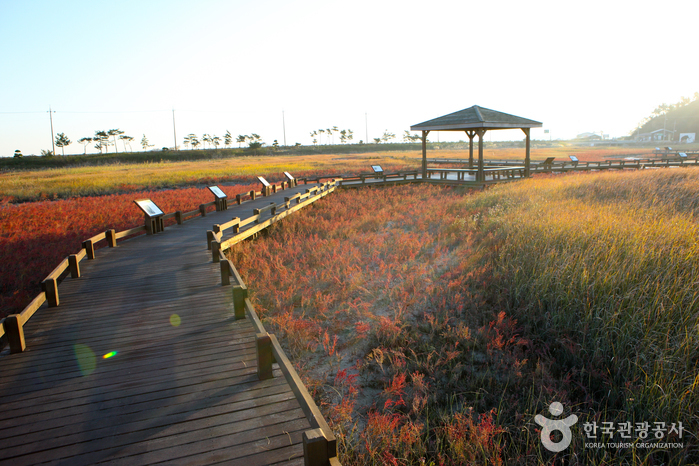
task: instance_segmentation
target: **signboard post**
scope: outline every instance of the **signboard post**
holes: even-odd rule
[[[271,186],[269,182],[263,177],[262,176],[258,176],[257,178],[263,186],[262,193],[263,196],[267,196],[271,195]]]
[[[284,172],[284,174],[288,181],[289,185],[289,187],[293,187],[297,186],[297,181],[292,175],[287,172]]]
[[[222,211],[227,210],[227,195],[217,186],[209,186],[208,189],[214,194],[215,198],[215,203],[216,211]]]
[[[151,235],[160,232],[164,230],[164,223],[162,218],[164,213],[152,200],[148,199],[140,199],[133,202],[145,213],[145,226],[147,235]]]

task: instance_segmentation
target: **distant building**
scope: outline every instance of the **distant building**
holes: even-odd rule
[[[675,131],[671,130],[663,129],[659,129],[648,133],[642,133],[636,136],[636,141],[640,142],[661,141],[669,141],[674,140],[674,135]]]
[[[597,134],[593,132],[584,132],[586,133],[577,134],[576,139],[590,141],[597,140],[601,140],[603,139],[603,135]]]

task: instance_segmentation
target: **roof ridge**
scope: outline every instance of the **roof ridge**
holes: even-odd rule
[[[480,111],[480,107],[476,105],[472,106],[472,107],[475,111],[478,119],[482,122],[485,121]]]

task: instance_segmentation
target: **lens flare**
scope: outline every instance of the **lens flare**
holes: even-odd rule
[[[74,352],[80,371],[83,376],[89,376],[95,370],[96,366],[96,358],[94,353],[87,345],[79,344],[75,344],[73,348],[74,348]]]
[[[112,351],[108,353],[104,355],[103,354],[103,359],[108,359],[114,356],[119,352],[116,351]]]
[[[181,323],[181,319],[179,315],[177,314],[172,314],[170,317],[170,324],[175,327],[178,327]]]

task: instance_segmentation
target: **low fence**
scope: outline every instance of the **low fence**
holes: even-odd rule
[[[303,444],[305,464],[311,466],[331,465],[341,466],[337,455],[337,440],[279,343],[276,337],[266,331],[248,297],[248,289],[234,265],[225,255],[225,251],[233,245],[243,241],[294,212],[307,206],[333,192],[339,185],[341,180],[335,179],[292,196],[284,198],[284,203],[273,203],[261,209],[254,209],[252,216],[242,220],[237,217],[226,223],[213,225],[212,230],[207,231],[207,246],[212,252],[212,262],[220,264],[222,286],[232,286],[232,294],[234,309],[234,316],[236,320],[247,318],[252,322],[256,332],[256,341],[258,376],[260,380],[273,378],[273,364],[277,363],[313,429],[303,433]],[[222,240],[225,232],[232,229],[233,237]],[[263,219],[268,211],[271,217]],[[242,229],[251,224],[255,226]]]
[[[615,160],[583,162],[565,161],[554,161],[550,163],[540,162],[530,162],[530,172],[541,172],[598,170],[619,169],[642,169],[650,167],[690,166],[699,165],[699,154],[694,157],[688,157],[676,156],[659,159]],[[505,167],[509,168],[523,165],[523,161],[512,161],[504,160],[502,161],[484,161],[485,168],[492,167]],[[469,165],[469,159],[428,159],[428,163],[439,164],[464,165]],[[437,172],[446,169],[428,168],[428,171],[433,171]],[[474,161],[474,167],[466,170],[476,170],[477,161]]]
[[[277,364],[293,392],[310,424],[312,429],[303,433],[303,444],[305,464],[309,466],[341,466],[337,454],[337,440],[311,396],[308,392],[299,376],[280,345],[275,335],[267,332],[248,298],[248,289],[232,262],[226,258],[222,250],[217,249],[218,261],[221,266],[221,280],[222,286],[232,286],[235,320],[247,318],[252,322],[256,332],[256,354],[259,380],[273,378],[273,363]]]
[[[580,171],[605,170],[644,169],[654,167],[658,168],[665,167],[683,167],[699,165],[699,157],[691,158],[677,157],[679,158],[656,159],[622,160],[614,161],[610,160],[606,161],[579,162],[567,161],[560,162],[532,164],[530,167],[530,172],[557,172]]]
[[[211,250],[213,262],[219,262],[219,252],[223,252],[235,244],[244,240],[293,213],[331,193],[340,185],[341,179],[335,179],[307,189],[304,194],[300,193],[293,196],[285,197],[282,203],[273,203],[260,209],[254,209],[252,216],[242,220],[237,217],[226,223],[213,225],[212,230],[207,231],[207,249]],[[232,228],[235,235],[223,241],[224,232]],[[254,223],[253,227],[242,230],[242,228]],[[266,212],[270,212],[270,217],[265,220]]]
[[[484,167],[483,172],[485,178],[489,177],[493,180],[510,180],[524,177],[525,166],[511,166],[509,167]],[[477,168],[460,169],[456,168],[427,168],[427,178],[431,180],[433,175],[438,174],[440,180],[448,180],[449,174],[455,174],[457,181],[465,181],[465,175],[476,176],[478,172]]]

